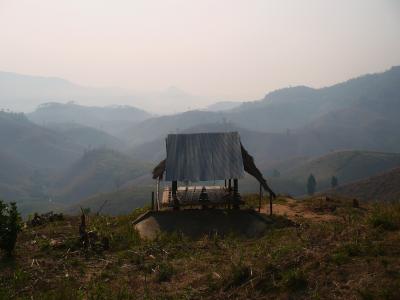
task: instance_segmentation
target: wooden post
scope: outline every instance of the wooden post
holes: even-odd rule
[[[154,211],[155,207],[155,206],[154,199],[155,201],[154,196],[154,191],[152,191],[151,196],[151,210]]]
[[[173,208],[176,209],[174,210],[179,209],[179,203],[177,197],[177,190],[178,186],[177,185],[177,181],[172,181],[172,194]]]
[[[232,190],[231,179],[229,179],[228,185],[229,199],[228,208],[231,209],[232,196],[231,192]]]
[[[156,201],[157,211],[160,210],[160,199],[159,192],[160,184],[160,180],[161,179],[157,178],[156,189]]]
[[[238,179],[235,178],[234,181],[234,204],[233,202],[234,209],[239,209],[239,204],[240,198],[239,200],[238,184]]]
[[[272,210],[272,197],[273,199],[271,192],[270,195],[270,200],[269,198],[270,202],[270,215],[272,216],[273,211]]]
[[[258,212],[262,211],[261,210],[261,206],[263,195],[262,189],[262,185],[260,183],[259,192],[259,203]]]

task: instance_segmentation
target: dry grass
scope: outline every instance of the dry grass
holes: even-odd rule
[[[78,243],[78,219],[74,218],[34,228],[25,228],[18,241],[15,261],[1,261],[0,268],[0,299],[201,299],[399,299],[400,283],[400,206],[396,204],[382,204],[375,206],[355,208],[337,199],[337,207],[334,211],[325,213],[335,214],[335,220],[324,222],[317,222],[305,218],[296,220],[297,226],[280,228],[272,227],[262,238],[250,240],[233,237],[206,236],[199,240],[191,240],[178,234],[161,235],[154,241],[142,241],[129,223],[141,212],[139,211],[123,217],[91,217],[89,223],[91,228],[110,239],[110,251],[82,250]],[[304,209],[321,206],[318,199],[310,199]]]

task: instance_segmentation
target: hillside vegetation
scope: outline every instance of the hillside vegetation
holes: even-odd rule
[[[0,299],[217,299],[398,299],[400,295],[400,208],[398,204],[363,205],[358,207],[344,199],[325,199],[315,198],[296,204],[280,198],[279,206],[287,211],[294,210],[300,214],[289,215],[292,221],[284,222],[285,226],[277,226],[287,217],[277,216],[270,219],[271,224],[263,236],[256,239],[244,239],[233,236],[213,235],[194,240],[176,233],[169,235],[162,234],[153,241],[141,240],[131,223],[143,210],[137,210],[129,215],[117,217],[89,216],[88,227],[97,236],[97,240],[93,238],[89,248],[85,249],[80,246],[78,235],[79,218],[71,218],[35,227],[24,228],[18,239],[14,261],[2,260],[0,264]],[[104,247],[103,238],[108,238],[110,247]]]
[[[389,153],[362,151],[336,151],[320,157],[305,160],[301,158],[298,164],[292,162],[292,167],[289,167],[285,162],[281,163],[283,168],[278,164],[273,167],[280,172],[280,178],[271,178],[278,190],[284,193],[288,193],[296,195],[306,194],[306,184],[308,176],[312,173],[315,177],[317,181],[317,190],[322,191],[330,188],[332,175],[337,177],[340,185],[366,178],[394,168],[400,166],[400,154],[396,153]]]
[[[400,154],[362,151],[338,151],[320,157],[308,159],[303,157],[291,159],[287,161],[281,161],[274,164],[261,164],[260,169],[265,175],[272,189],[277,193],[298,196],[307,194],[307,182],[308,176],[313,173],[317,181],[317,191],[324,191],[331,188],[331,180],[332,176],[336,176],[339,181],[339,185],[344,185],[358,180],[367,178],[396,167],[400,166]],[[155,189],[154,185],[154,181],[148,173],[134,179],[130,181],[131,187],[126,189],[112,191],[104,195],[96,195],[85,201],[81,201],[79,205],[96,208],[100,206],[106,198],[111,199],[118,199],[116,207],[110,199],[109,208],[108,212],[112,214],[121,213],[126,213],[136,206],[136,201],[144,201],[151,191]],[[256,192],[259,188],[259,184],[253,177],[246,174],[244,178],[239,181],[239,189],[242,194],[247,194]],[[76,205],[73,211],[77,212],[79,207]],[[273,174],[274,170],[278,172],[278,176]],[[132,195],[129,199],[129,189]],[[149,165],[149,169],[155,165]],[[121,195],[126,195],[126,197],[121,197]],[[162,143],[160,140],[160,148]]]
[[[4,199],[11,199],[15,198],[19,199],[38,198],[43,197],[44,192],[43,187],[48,180],[49,179],[38,171],[34,169],[34,167],[14,157],[8,153],[4,153],[0,151],[0,193]]]
[[[95,149],[87,152],[65,172],[57,179],[53,186],[52,191],[57,200],[66,203],[78,202],[78,201],[98,193],[108,192],[119,189],[132,180],[145,174],[150,173],[151,165],[133,160],[123,154],[113,150],[103,149]]]
[[[24,114],[9,113],[5,112],[0,112],[0,139],[1,151],[12,154],[18,160],[29,163],[37,168],[52,168],[52,169],[64,167],[71,163],[83,153],[83,148],[80,146],[52,131],[34,124],[27,119]]]
[[[83,125],[76,123],[47,123],[45,127],[54,131],[64,136],[75,143],[81,145],[87,149],[103,148],[107,148],[111,149],[120,150],[124,149],[125,145],[124,141],[116,137],[101,130],[91,127]]]
[[[348,197],[352,197],[368,201],[398,201],[400,198],[400,168],[395,168],[391,170],[384,172],[380,174],[351,183],[338,187],[327,192],[331,194],[335,194],[344,195]]]
[[[109,192],[105,192],[99,193],[84,199],[63,209],[64,213],[75,215],[81,213],[81,208],[90,209],[91,212],[97,212],[101,211],[101,213],[114,216],[127,214],[133,210],[141,207],[150,205],[151,201],[151,193],[155,190],[154,185],[131,185]]]

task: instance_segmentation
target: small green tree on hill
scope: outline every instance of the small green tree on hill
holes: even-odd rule
[[[338,186],[338,178],[336,176],[332,176],[331,181],[331,187],[334,188]]]
[[[273,169],[272,174],[272,176],[276,178],[280,177],[280,173],[279,170],[275,169]]]
[[[316,187],[316,180],[313,174],[310,174],[309,178],[308,176],[307,187],[307,191],[309,195],[313,195],[315,193]]]
[[[7,204],[0,200],[0,249],[4,250],[7,255],[11,256],[16,244],[18,234],[21,229],[21,219],[17,209],[16,203]]]

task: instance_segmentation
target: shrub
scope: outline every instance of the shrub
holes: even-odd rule
[[[361,244],[356,242],[350,242],[343,245],[343,250],[348,256],[353,257],[359,256],[363,255],[363,248]]]
[[[283,277],[284,286],[289,290],[293,292],[302,290],[306,289],[308,284],[307,279],[305,275],[302,271],[295,269],[296,270],[291,270],[285,273]]]
[[[238,286],[244,283],[250,279],[252,275],[252,271],[250,267],[242,262],[242,260],[241,260],[237,263],[232,263],[230,271],[230,285],[234,286]]]
[[[21,224],[20,226],[21,219],[17,209],[16,203],[7,204],[0,200],[0,249],[4,250],[8,256],[11,256],[15,246],[18,234],[21,229]]]
[[[156,281],[160,283],[162,282],[169,281],[172,277],[174,273],[174,269],[172,265],[169,263],[164,262],[160,264],[159,264],[156,276]]]
[[[310,174],[307,181],[307,192],[309,195],[313,195],[315,192],[317,183],[315,178],[313,174]]]
[[[346,253],[342,251],[338,251],[338,252],[332,254],[330,258],[332,262],[333,262],[338,265],[341,265],[348,262],[349,261],[349,257]]]
[[[376,228],[378,227],[387,230],[396,230],[400,228],[400,204],[391,204],[375,206],[372,212],[371,216],[369,220],[372,226]]]
[[[332,176],[331,181],[331,187],[334,188],[338,186],[338,180],[336,176]]]

